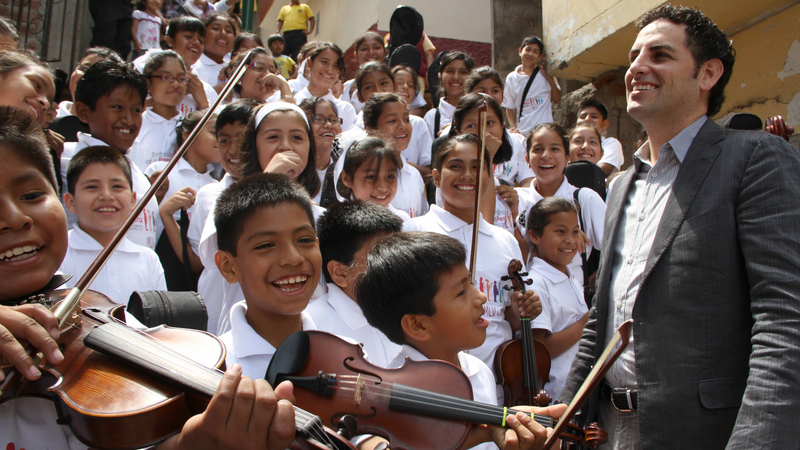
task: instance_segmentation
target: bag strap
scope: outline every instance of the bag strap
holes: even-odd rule
[[[190,245],[188,241],[189,218],[186,210],[182,209],[180,211],[180,218],[178,222],[180,229],[184,275],[187,282],[196,289],[197,283],[197,276],[192,268],[188,250]]]
[[[583,285],[585,293],[590,290],[589,279],[589,275],[587,265],[587,258],[585,252],[580,252],[582,261],[582,269],[584,277],[583,280]],[[576,209],[578,214],[579,222],[579,226],[583,231],[585,228],[583,222],[582,212],[580,207],[579,194],[582,188],[577,188],[573,193],[573,198]],[[585,299],[589,308],[591,308],[590,299]]]
[[[522,111],[524,107],[527,94],[534,80],[538,74],[540,69],[540,65],[537,65],[533,73],[530,77],[523,91],[522,96],[519,112],[517,120],[519,126],[519,121],[522,116]]]
[[[435,139],[438,137],[440,129],[441,114],[439,109],[437,106],[435,114],[434,134],[433,138]]]

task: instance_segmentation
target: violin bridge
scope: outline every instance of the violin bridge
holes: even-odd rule
[[[362,392],[366,384],[366,380],[363,377],[359,372],[355,385],[354,394],[354,404],[359,407],[362,400]]]

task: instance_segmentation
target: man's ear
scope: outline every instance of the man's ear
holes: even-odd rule
[[[437,188],[440,188],[441,176],[441,175],[437,169],[433,169],[432,171],[432,175],[434,183]]]
[[[66,191],[63,195],[64,203],[65,206],[68,211],[73,214],[76,214],[76,210],[74,197],[71,193],[67,192]]]
[[[360,91],[357,91],[357,95],[358,99],[361,103],[365,103],[365,101],[362,96]]]
[[[702,64],[698,72],[698,80],[700,83],[700,89],[704,92],[709,92],[716,84],[721,77],[724,71],[724,67],[720,59],[715,58],[707,61]]]
[[[90,113],[92,112],[88,105],[79,101],[74,102],[74,107],[76,111],[78,119],[82,122],[88,124],[89,120]]]
[[[603,132],[608,129],[608,128],[610,125],[610,120],[608,119],[604,119],[602,122],[602,129],[599,131]]]
[[[228,283],[233,284],[239,282],[236,265],[233,257],[228,251],[218,250],[215,256],[215,262],[223,277]]]
[[[430,317],[425,315],[405,314],[401,320],[401,325],[405,335],[412,340],[423,342],[429,340],[431,337],[431,331],[429,321]]]
[[[332,260],[328,262],[326,267],[330,275],[333,282],[339,287],[343,289],[348,286],[348,281],[347,272],[348,266],[342,263],[337,261]]]

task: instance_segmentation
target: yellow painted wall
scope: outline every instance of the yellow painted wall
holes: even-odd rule
[[[750,112],[762,118],[779,114],[786,118],[788,124],[800,129],[800,3],[739,33],[730,36],[737,53],[737,59],[731,79],[726,90],[726,100],[723,106],[721,115],[731,112]]]
[[[357,37],[371,26],[378,22],[379,29],[388,31],[390,18],[395,8],[401,4],[413,6],[425,17],[425,31],[432,36],[483,42],[491,42],[491,3],[487,0],[410,0],[399,3],[395,0],[305,0],[315,14],[320,16],[318,34],[311,35],[309,39],[331,41],[345,49],[351,45]],[[265,38],[276,31],[277,17],[281,7],[289,1],[277,0],[261,24],[261,35]]]

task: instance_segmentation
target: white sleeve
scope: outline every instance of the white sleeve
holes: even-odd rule
[[[601,197],[596,192],[589,188],[580,189],[579,198],[583,220],[586,226],[586,233],[594,248],[599,250],[602,248],[602,244],[604,233],[604,222],[606,206]]]
[[[213,5],[213,9],[218,12],[227,12],[235,5],[229,5],[227,4],[227,0],[221,0],[219,1]]]
[[[159,258],[155,252],[151,251],[149,253],[151,257],[150,263],[152,270],[152,274],[151,279],[153,283],[147,290],[159,290],[166,291],[167,289],[164,270],[161,263]]]
[[[520,183],[526,179],[535,177],[535,174],[526,161],[527,145],[527,139],[511,139],[515,142],[514,149],[514,158],[516,158],[518,167],[516,179]]]
[[[546,330],[547,334],[554,333],[552,324],[553,308],[551,302],[557,300],[551,298],[546,284],[539,274],[531,271],[530,278],[534,281],[530,288],[536,292],[540,299],[542,310],[541,314],[531,321],[531,328]]]
[[[503,101],[501,106],[507,109],[517,109],[519,102],[517,98],[518,94],[515,90],[516,90],[516,85],[515,81],[514,72],[512,72],[507,75],[505,82],[505,88],[503,94]]]
[[[215,100],[216,100],[219,94],[214,89],[211,85],[205,82],[201,81],[203,83],[203,87],[210,107]]]
[[[435,114],[437,109],[433,108],[426,113],[424,117],[424,120],[427,126],[432,140],[435,139],[434,127],[435,125]]]
[[[355,125],[357,116],[354,107],[350,104],[343,101],[339,101],[337,105],[339,116],[343,119],[342,128],[343,132],[349,130]]]
[[[605,163],[613,166],[619,170],[622,166],[624,162],[624,156],[622,147],[620,141],[612,137],[610,137],[603,140],[602,145],[604,154],[598,164]]]
[[[414,164],[427,167],[431,165],[432,138],[430,133],[424,132],[426,130],[422,130],[418,135],[417,143],[418,151],[418,161]],[[424,122],[418,122],[420,125]]]

